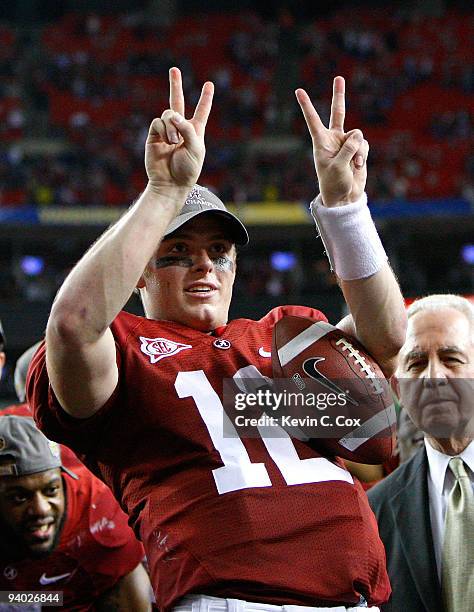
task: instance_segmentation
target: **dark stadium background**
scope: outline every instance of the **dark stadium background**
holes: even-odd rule
[[[77,40],[101,36],[119,23],[130,23],[151,43],[146,58],[130,47],[129,62],[118,52],[125,68],[123,84],[132,83],[135,69],[143,79],[154,78],[165,94],[166,70],[173,63],[193,73],[189,88],[191,100],[204,78],[213,78],[216,66],[206,74],[206,62],[214,56],[220,32],[210,30],[204,38],[199,30],[207,23],[231,23],[228,46],[219,47],[225,58],[223,77],[233,79],[227,93],[218,89],[208,132],[208,155],[202,182],[215,188],[227,203],[242,197],[235,210],[248,222],[253,245],[239,253],[239,275],[231,315],[257,317],[280,303],[302,303],[319,307],[334,321],[342,315],[342,301],[304,207],[316,191],[311,172],[310,142],[292,92],[296,86],[305,85],[323,114],[330,96],[332,76],[340,73],[347,78],[348,112],[346,126],[363,128],[371,145],[368,191],[376,222],[406,296],[411,297],[438,290],[474,294],[474,64],[473,59],[474,9],[463,1],[390,2],[233,2],[225,0],[103,1],[19,0],[0,4],[0,315],[6,332],[8,364],[0,385],[0,401],[9,402],[12,392],[12,369],[18,354],[41,337],[55,290],[68,270],[103,229],[136,196],[144,178],[138,146],[131,169],[125,164],[121,185],[112,185],[116,169],[110,161],[92,177],[88,163],[119,135],[117,126],[107,126],[94,152],[93,130],[104,128],[92,120],[60,123],[61,105],[58,99],[70,85],[57,68],[58,57],[68,53],[68,27],[76,28]],[[127,136],[144,128],[152,116],[149,107],[132,118]],[[101,94],[87,92],[95,70],[89,67],[78,86],[86,86],[81,99],[95,103]],[[244,102],[250,98],[248,111],[233,112],[235,81]],[[94,180],[105,181],[112,195],[109,203],[92,187]],[[72,206],[67,206],[68,182],[74,175],[76,195]],[[99,102],[101,108],[121,109],[116,95]],[[60,179],[48,175],[56,161],[62,170]],[[367,30],[372,38],[368,48],[358,46]],[[232,38],[239,31],[253,34],[239,43]],[[252,54],[246,60],[239,46],[252,45]],[[185,40],[190,23],[198,43]],[[389,138],[394,138],[396,153],[385,150]],[[164,50],[159,41],[170,39],[175,47]],[[257,48],[259,30],[268,48]],[[132,299],[128,307],[138,311],[140,305]],[[359,89],[350,85],[359,73]],[[102,65],[106,76],[115,68]],[[157,104],[164,99],[157,91]],[[402,158],[409,151],[409,162]]]

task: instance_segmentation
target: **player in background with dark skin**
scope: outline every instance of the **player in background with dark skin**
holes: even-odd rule
[[[94,244],[66,279],[53,305],[46,333],[46,346],[36,355],[29,373],[28,398],[39,424],[51,436],[71,443],[112,487],[140,531],[150,565],[157,602],[164,611],[172,608],[188,593],[204,593],[241,603],[291,604],[323,607],[341,605],[347,610],[384,601],[389,593],[382,548],[363,492],[338,462],[328,461],[296,439],[224,440],[220,426],[222,378],[252,373],[271,376],[271,361],[264,355],[269,351],[273,323],[288,311],[325,320],[320,312],[304,307],[281,307],[257,322],[242,320],[227,322],[236,268],[235,243],[246,242],[241,224],[214,203],[215,197],[195,185],[205,157],[204,136],[213,96],[213,83],[206,82],[192,119],[186,120],[180,70],[170,69],[170,108],[151,123],[145,151],[148,186],[128,212]],[[311,134],[321,196],[313,205],[313,214],[319,217],[350,314],[339,324],[343,330],[357,336],[389,375],[405,335],[405,307],[395,279],[381,248],[364,200],[368,146],[359,129],[344,133],[344,79],[335,77],[329,129],[324,126],[305,91],[295,92]],[[147,318],[118,313],[138,286]],[[352,213],[348,231],[335,247],[333,226]],[[319,529],[331,543],[331,554],[317,554]],[[340,260],[357,264],[348,272]],[[277,515],[293,518],[283,526]],[[349,522],[351,532],[342,533]]]
[[[118,507],[109,490],[84,467],[77,465],[74,474],[61,464],[59,445],[48,441],[29,417],[9,415],[0,417],[0,523],[2,535],[0,543],[0,590],[23,591],[59,590],[63,592],[65,609],[73,609],[78,611],[133,610],[146,612],[151,609],[148,575],[141,563],[143,550],[126,523],[126,517]]]

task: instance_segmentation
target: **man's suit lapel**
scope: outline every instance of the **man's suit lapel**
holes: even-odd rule
[[[427,479],[428,463],[424,447],[414,457],[410,474],[404,474],[407,478],[396,495],[392,499],[392,510],[395,522],[400,535],[401,547],[420,597],[424,604],[426,609],[432,612],[443,612],[443,607],[436,565],[431,528]]]

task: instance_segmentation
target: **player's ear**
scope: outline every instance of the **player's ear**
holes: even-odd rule
[[[6,357],[5,352],[1,351],[0,352],[0,376],[1,378],[2,371],[5,365],[6,359]]]

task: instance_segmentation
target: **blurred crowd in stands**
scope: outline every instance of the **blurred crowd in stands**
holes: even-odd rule
[[[311,146],[292,90],[299,86],[306,87],[323,119],[328,117],[332,76],[342,74],[347,80],[348,106],[346,128],[360,127],[371,145],[368,193],[375,200],[463,197],[474,200],[474,65],[472,54],[474,13],[446,12],[441,18],[399,12],[394,6],[380,9],[339,10],[331,17],[302,23],[283,10],[272,22],[252,13],[181,16],[174,21],[139,13],[118,16],[72,13],[40,30],[19,33],[4,25],[0,29],[0,206],[26,204],[71,206],[128,205],[144,187],[143,146],[150,120],[167,106],[167,68],[178,64],[185,77],[185,95],[192,109],[203,81],[210,78],[216,83],[216,97],[207,133],[207,155],[202,182],[219,192],[224,201],[308,200],[315,191]]]

